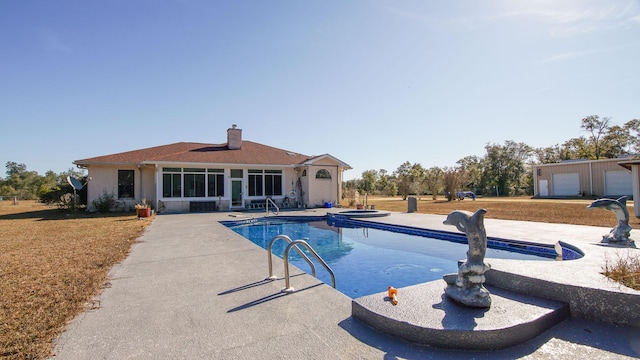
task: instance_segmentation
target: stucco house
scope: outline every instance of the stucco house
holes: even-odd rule
[[[111,194],[124,206],[131,208],[144,199],[156,209],[169,212],[236,210],[264,207],[267,197],[280,206],[287,208],[319,207],[338,203],[341,198],[343,171],[351,169],[349,165],[331,155],[309,156],[249,141],[243,140],[242,130],[233,125],[227,132],[227,142],[222,144],[210,144],[182,142],[73,161],[77,166],[88,170],[87,199],[91,211],[91,202],[106,193]]]
[[[533,169],[534,181],[534,196],[541,197],[567,197],[584,196],[607,197],[615,198],[626,195],[633,197],[634,205],[634,215],[640,218],[640,160],[635,155],[612,159],[563,161],[559,163],[535,165]]]

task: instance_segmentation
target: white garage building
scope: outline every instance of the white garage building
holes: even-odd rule
[[[634,216],[640,218],[640,158],[631,156],[612,159],[592,160],[576,160],[550,164],[535,165],[533,169],[534,181],[534,196],[544,198],[555,198],[585,196],[617,198],[625,195],[633,197]]]
[[[565,197],[588,196],[604,197],[633,196],[633,186],[632,173],[626,163],[632,161],[634,157],[594,160],[580,160],[564,161],[559,163],[534,165],[534,195],[538,197]]]

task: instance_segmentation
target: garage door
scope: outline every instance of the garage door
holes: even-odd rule
[[[553,196],[577,196],[580,190],[579,185],[579,173],[568,173],[566,174],[552,174],[552,180]]]
[[[627,195],[632,196],[633,191],[632,188],[632,180],[631,173],[627,171],[623,170],[621,171],[605,171],[605,196],[616,196]]]

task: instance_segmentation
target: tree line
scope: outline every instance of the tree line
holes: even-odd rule
[[[458,160],[454,166],[425,168],[419,163],[404,162],[391,174],[386,169],[364,171],[361,178],[343,182],[342,186],[345,194],[354,193],[382,194],[392,196],[400,195],[405,199],[409,194],[438,196],[447,194],[450,201],[457,191],[472,191],[478,195],[491,195],[504,196],[533,194],[533,180],[532,165],[537,164],[555,163],[565,160],[614,158],[630,154],[640,154],[640,120],[634,119],[620,125],[612,124],[610,118],[593,115],[581,119],[580,127],[587,135],[570,139],[561,144],[540,148],[533,148],[525,143],[508,140],[501,144],[485,144],[485,153],[482,157],[471,155]],[[74,176],[86,184],[86,175],[83,171],[71,168],[59,174],[49,170],[42,176],[34,171],[28,171],[26,165],[10,161],[6,163],[6,177],[0,180],[0,195],[7,198],[38,199],[46,203],[57,203],[66,206],[69,199],[68,194],[73,194],[73,188],[67,183],[67,176]],[[86,203],[86,187],[78,193],[81,203]]]
[[[39,175],[36,171],[29,171],[25,164],[10,161],[6,163],[6,177],[0,180],[0,195],[6,200],[16,198],[22,200],[39,200],[46,203],[59,205],[66,208],[75,206],[78,203],[86,203],[86,188],[76,192],[80,201],[75,201],[71,196],[74,192],[72,187],[67,180],[68,175],[79,179],[82,183],[86,183],[86,174],[82,171],[71,168],[64,172],[57,174],[50,170],[46,172],[44,176]]]
[[[364,171],[361,178],[343,182],[344,193],[365,192],[369,194],[400,195],[405,199],[410,195],[431,195],[434,200],[439,195],[444,195],[451,201],[458,191],[472,191],[478,195],[508,196],[519,195],[533,195],[533,165],[539,164],[556,163],[567,160],[588,159],[592,160],[611,158],[640,153],[640,120],[634,119],[620,125],[611,124],[611,118],[592,115],[581,119],[580,128],[587,134],[549,147],[534,148],[524,143],[508,140],[501,144],[489,143],[485,145],[485,153],[482,157],[471,155],[458,160],[454,166],[425,168],[419,163],[404,162],[391,174],[385,169]]]

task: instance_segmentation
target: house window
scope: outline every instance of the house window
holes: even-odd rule
[[[167,198],[174,197],[176,198],[183,197],[187,198],[192,197],[205,197],[224,196],[224,169],[185,168],[163,168],[162,182],[163,193],[163,197]]]
[[[207,192],[207,197],[220,197],[224,196],[224,169],[207,169],[207,185],[208,183]]]
[[[184,179],[184,197],[205,197],[205,169],[195,168],[185,168],[183,177]]]
[[[264,180],[265,184],[265,196],[282,196],[282,171],[278,170],[265,170]]]
[[[328,170],[324,169],[321,169],[316,172],[316,179],[331,179],[331,175]]]
[[[263,170],[248,170],[248,182],[249,196],[263,196]]]
[[[118,198],[134,198],[134,170],[118,170]]]
[[[282,170],[248,170],[248,180],[249,196],[282,196],[283,192],[282,187]]]
[[[182,197],[182,179],[181,168],[163,168],[163,197],[167,198],[170,197]]]

